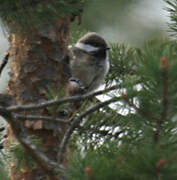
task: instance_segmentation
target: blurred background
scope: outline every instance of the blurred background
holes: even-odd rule
[[[107,41],[112,42],[124,42],[132,45],[137,46],[141,45],[145,40],[155,38],[166,37],[168,31],[168,27],[167,22],[169,21],[168,12],[164,9],[168,5],[162,0],[103,0],[89,0],[86,4],[83,14],[82,23],[81,28],[83,28],[100,33]],[[8,43],[4,34],[1,27],[0,29],[0,60],[2,60],[4,54],[8,48]],[[6,67],[0,79],[0,90],[1,92],[6,89],[7,84],[8,80],[8,68]]]
[[[108,0],[110,1],[104,0],[92,0],[87,3],[84,13],[83,20],[83,26],[88,28],[89,30],[98,32],[102,35],[109,41],[114,42],[118,42],[122,41],[130,44],[137,45],[141,44],[144,40],[166,36],[167,31],[168,13],[164,8],[168,5],[162,0]]]

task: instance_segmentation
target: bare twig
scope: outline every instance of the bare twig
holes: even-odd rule
[[[66,132],[63,138],[59,148],[58,157],[58,162],[60,163],[62,159],[62,155],[68,142],[68,141],[70,138],[73,132],[77,126],[79,126],[80,123],[84,117],[94,112],[102,107],[103,107],[119,100],[117,98],[113,98],[104,102],[97,103],[97,104],[89,108],[78,116],[77,118],[74,118],[70,121],[72,122],[70,126]]]
[[[58,118],[57,118],[50,116],[35,115],[23,115],[15,114],[15,117],[19,119],[26,120],[26,119],[31,120],[42,120],[53,121],[61,123],[69,123],[70,121]]]
[[[8,62],[9,56],[9,51],[4,57],[2,61],[2,63],[0,67],[0,75],[1,75],[4,68]]]
[[[87,99],[89,99],[95,96],[103,94],[112,90],[118,89],[117,88],[117,86],[113,86],[104,90],[99,91],[86,94],[82,95],[72,96],[67,98],[63,98],[52,100],[51,100],[44,102],[35,104],[21,105],[15,105],[7,107],[6,110],[9,112],[16,112],[30,110],[35,110],[48,107],[49,106],[55,105],[59,105],[64,103],[73,102],[81,101]]]
[[[5,127],[0,127],[0,132],[6,129],[5,128]]]

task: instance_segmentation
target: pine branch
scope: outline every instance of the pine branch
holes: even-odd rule
[[[2,103],[1,101],[0,104],[0,113],[6,120],[11,126],[12,129],[15,135],[18,140],[25,148],[30,154],[43,168],[49,175],[53,175],[54,179],[58,179],[55,177],[55,173],[61,173],[64,171],[62,167],[59,166],[56,162],[52,161],[42,152],[37,148],[37,146],[32,143],[27,132],[26,133],[26,129],[23,124],[23,121],[20,121],[20,119],[32,119],[51,120],[54,118],[53,117],[34,115],[23,115],[13,114],[13,112],[17,112],[25,110],[29,110],[38,109],[50,106],[50,105],[54,105],[68,102],[79,101],[91,98],[97,95],[104,94],[102,93],[108,92],[117,88],[118,87],[114,86],[107,89],[100,91],[80,96],[76,96],[65,98],[63,98],[55,100],[47,101],[44,103],[28,105],[21,105],[9,106],[11,101],[11,96],[9,101],[10,102],[5,105],[3,104],[4,96],[6,97],[6,95],[1,94]],[[79,124],[84,117],[97,110],[109,104],[117,101],[117,99],[113,98],[109,100],[104,102],[101,102],[89,108],[78,117],[71,120],[71,124],[69,128],[66,132],[60,146],[61,149],[59,149],[58,156],[61,157],[66,145],[74,130]],[[56,118],[55,120],[63,123],[64,120],[63,120]],[[61,160],[61,158],[59,158],[59,163]],[[8,106],[10,107],[5,107]]]
[[[64,172],[64,167],[51,160],[41,151],[40,151],[34,143],[32,143],[29,137],[29,134],[27,133],[25,128],[19,119],[13,117],[12,113],[10,113],[7,111],[1,105],[0,109],[0,113],[8,122],[10,124],[14,134],[18,140],[29,153],[48,174],[53,177],[54,180],[58,180],[58,176],[59,172],[60,174]]]
[[[46,130],[51,130],[56,134],[55,132],[60,132],[62,131],[61,127],[61,123],[64,124],[68,124],[68,125],[70,124],[70,120],[64,119],[56,118],[52,116],[33,115],[30,114],[26,115],[17,114],[13,115],[15,118],[25,121],[25,122],[27,128],[31,128],[35,130],[39,129]],[[38,124],[36,127],[35,120],[36,122],[36,123],[40,123],[40,127]],[[28,120],[26,121],[24,120]]]
[[[176,37],[177,27],[177,12],[176,14],[177,8],[177,4],[176,0],[165,0],[165,1],[168,5],[169,6],[165,9],[169,12],[170,16],[169,14],[171,21],[169,24],[169,26],[172,31],[173,32],[174,32],[173,36],[174,34]]]
[[[35,115],[25,115],[15,114],[14,116],[19,119],[26,120],[26,119],[31,120],[45,120],[49,121],[62,123],[66,123],[66,124],[70,122],[70,121],[65,120],[58,118],[57,118],[50,116]]]
[[[9,51],[4,57],[2,61],[2,63],[0,67],[0,75],[1,75],[3,70],[7,64],[9,59]]]
[[[90,93],[88,94],[73,96],[66,98],[60,98],[55,100],[51,100],[40,103],[35,104],[21,105],[16,105],[7,107],[6,110],[9,112],[15,112],[34,110],[45,108],[53,105],[59,105],[65,103],[72,102],[76,102],[88,99],[90,99],[98,95],[100,95],[110,91],[113,90],[117,89],[117,86],[113,86],[104,90],[99,91]]]
[[[60,145],[58,154],[57,158],[58,156],[58,162],[60,163],[62,159],[62,155],[68,142],[68,141],[70,138],[72,134],[75,129],[76,128],[77,128],[84,117],[94,112],[102,107],[103,107],[119,100],[117,98],[113,98],[104,102],[97,103],[97,104],[89,108],[78,116],[77,118],[74,118],[70,121],[72,122],[70,126],[66,132]]]

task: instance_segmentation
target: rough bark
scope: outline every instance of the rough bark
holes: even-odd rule
[[[47,24],[41,27],[37,32],[35,31],[30,34],[21,35],[19,34],[11,34],[9,40],[10,46],[9,50],[10,56],[10,80],[8,86],[8,90],[9,94],[16,98],[16,104],[25,104],[37,102],[41,102],[46,99],[46,93],[49,87],[57,91],[64,88],[67,83],[69,73],[67,69],[67,62],[65,61],[65,57],[67,53],[67,47],[69,32],[68,34],[70,21],[66,17],[65,19],[59,18],[55,25],[51,25]],[[30,124],[28,120],[24,122],[32,134],[38,135],[42,140],[43,148],[42,146],[43,151],[47,154],[50,159],[56,160],[58,144],[59,144],[67,126],[63,124],[62,131],[58,132],[59,136],[55,136],[53,131],[44,129],[42,123],[42,128],[38,128],[37,122],[39,123],[40,121],[30,122]],[[44,180],[49,178],[39,165],[37,165],[33,170],[23,169],[15,175],[14,171],[12,166],[11,171],[10,179],[13,180],[32,180],[30,179],[37,180],[41,179]],[[47,109],[43,110],[30,112],[30,114],[39,113],[43,115],[48,115]],[[13,133],[9,133],[8,139],[9,143],[14,141]],[[25,111],[24,114],[28,114]]]

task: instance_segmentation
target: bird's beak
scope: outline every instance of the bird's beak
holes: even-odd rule
[[[100,47],[102,48],[98,48],[101,50],[110,50],[110,47]]]

